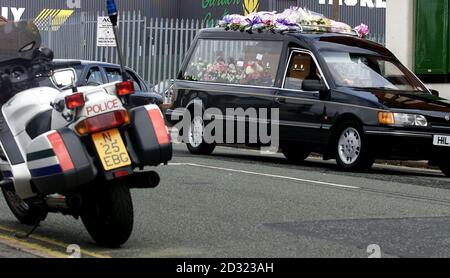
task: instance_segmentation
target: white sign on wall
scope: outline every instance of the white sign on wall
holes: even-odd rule
[[[377,8],[386,9],[386,0],[340,0],[339,3],[342,7],[342,5],[349,6],[358,6],[372,8]],[[319,4],[325,5],[326,4],[332,5],[333,4],[333,0],[319,0]]]
[[[80,9],[81,7],[81,0],[67,0],[67,7],[71,9]]]
[[[0,11],[1,11],[0,15],[6,19],[9,19],[15,21],[20,21],[25,11],[25,8],[7,7],[0,7]]]
[[[98,17],[97,28],[97,46],[100,47],[116,47],[116,42],[115,38],[112,24],[109,18],[110,17]]]

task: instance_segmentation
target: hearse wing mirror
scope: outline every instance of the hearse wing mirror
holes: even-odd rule
[[[321,100],[325,100],[329,99],[330,95],[330,91],[327,87],[322,80],[304,80],[302,83],[302,90],[305,91],[310,91],[319,92],[319,99]]]
[[[328,89],[324,83],[320,80],[304,80],[302,83],[302,90],[305,91],[327,91]]]
[[[430,89],[431,94],[434,96],[439,97],[440,95],[439,91],[432,89]]]

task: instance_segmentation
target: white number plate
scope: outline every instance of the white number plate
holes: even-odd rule
[[[450,147],[450,136],[435,135],[433,140],[433,144],[436,146],[441,146]]]

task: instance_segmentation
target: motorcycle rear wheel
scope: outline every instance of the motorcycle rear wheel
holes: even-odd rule
[[[2,192],[8,206],[15,217],[23,224],[31,226],[36,224],[37,222],[45,219],[48,213],[44,207],[35,206],[24,201],[17,195],[15,191],[2,188]]]
[[[130,190],[124,181],[112,181],[114,182],[104,183],[99,189],[96,194],[91,195],[87,197],[81,214],[81,218],[87,230],[93,239],[101,246],[112,248],[117,248],[124,244],[130,237],[133,229],[134,216],[132,200]]]

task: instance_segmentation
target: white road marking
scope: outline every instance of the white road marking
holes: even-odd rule
[[[410,166],[396,165],[381,163],[376,162],[373,168],[384,169],[402,170],[415,173],[419,171],[422,173],[437,174],[443,174],[440,170],[421,168]],[[269,156],[283,158],[285,157],[280,153],[266,152],[262,153],[262,152],[254,149],[238,148],[231,147],[225,146],[218,146],[217,149],[221,149],[225,151],[239,151],[256,154],[262,155],[267,157]],[[306,160],[309,161],[319,162],[323,164],[334,165],[336,163],[329,161],[325,161],[320,157],[313,157],[311,156]],[[174,145],[185,145],[182,143],[174,143]]]
[[[361,189],[360,187],[345,185],[333,183],[324,182],[312,180],[303,179],[292,177],[262,173],[234,169],[228,168],[218,167],[205,165],[190,163],[169,163],[169,166],[188,166],[202,168],[232,172],[245,174],[261,176],[275,178],[283,179],[287,180],[296,181],[314,184],[329,186],[348,189]]]

